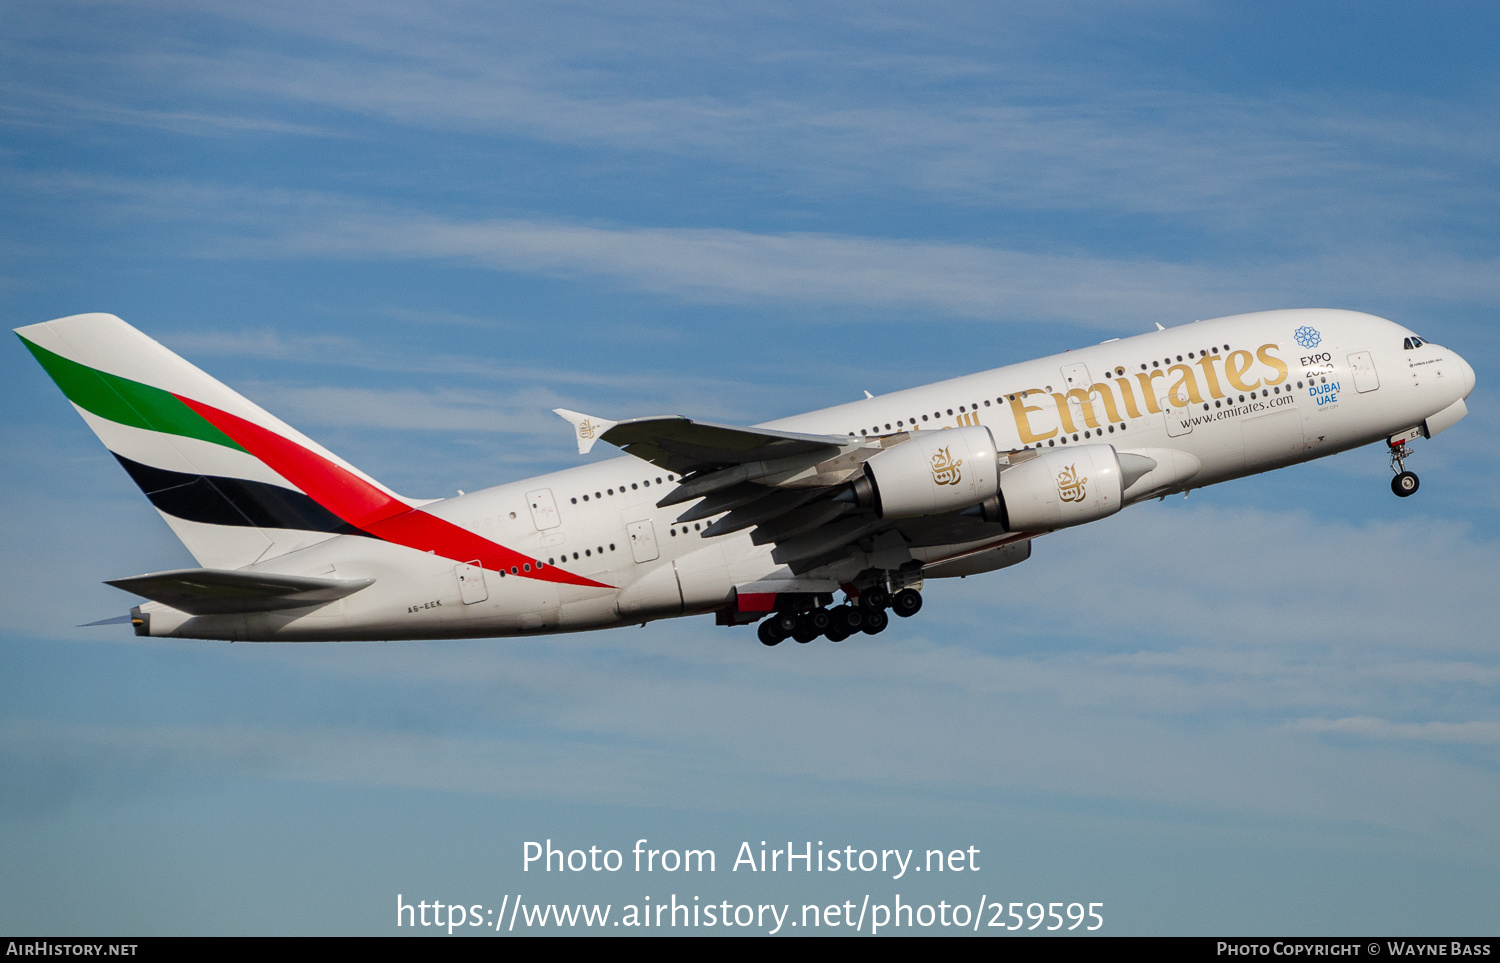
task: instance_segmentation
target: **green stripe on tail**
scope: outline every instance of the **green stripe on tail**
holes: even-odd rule
[[[193,438],[242,451],[242,447],[168,391],[91,368],[52,352],[22,337],[22,341],[70,401],[97,416],[123,425]]]

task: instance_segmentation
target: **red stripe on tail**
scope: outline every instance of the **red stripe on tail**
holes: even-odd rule
[[[259,425],[213,407],[179,395],[178,399],[337,517],[385,541],[463,562],[478,560],[483,569],[510,572],[513,568],[518,576],[581,586],[605,588],[612,587],[542,563],[437,517],[410,506],[344,468]]]

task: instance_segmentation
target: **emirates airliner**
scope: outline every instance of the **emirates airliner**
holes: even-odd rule
[[[399,495],[115,316],[83,314],[16,329],[23,343],[203,567],[119,578],[108,583],[145,599],[127,617],[139,636],[261,641],[319,641],[494,637],[590,630],[709,613],[724,627],[754,624],[764,645],[875,633],[921,609],[926,580],[984,574],[1023,562],[1043,534],[1107,517],[1135,503],[1382,442],[1397,497],[1415,494],[1419,479],[1404,465],[1416,440],[1432,438],[1464,417],[1475,371],[1459,355],[1394,322],[1349,310],[1305,309],[1247,314],[1181,325],[749,427],[715,424],[675,415],[615,419],[560,409],[584,455],[600,440],[624,451],[619,457],[439,500]]]

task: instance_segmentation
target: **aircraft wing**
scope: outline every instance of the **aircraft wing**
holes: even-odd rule
[[[183,569],[106,581],[107,584],[194,615],[218,614],[274,610],[331,602],[374,584],[374,579],[347,580],[267,574],[240,570]]]
[[[856,550],[877,554],[893,568],[911,559],[908,546],[992,538],[997,527],[976,518],[948,517],[936,528],[932,519],[879,519],[847,497],[847,486],[870,456],[910,440],[910,432],[874,437],[816,435],[700,422],[681,416],[662,416],[612,421],[558,408],[557,413],[574,425],[582,453],[599,438],[681,477],[678,486],[657,503],[660,508],[701,498],[676,519],[682,523],[718,517],[700,532],[705,539],[749,528],[754,544],[774,544],[773,558],[801,574]]]
[[[635,418],[616,422],[557,408],[555,412],[575,426],[581,453],[586,453],[596,439],[601,439],[661,468],[682,475],[729,466],[791,458],[808,459],[809,465],[831,457],[849,444],[845,437],[807,434],[706,423],[678,415]]]
[[[696,422],[683,416],[633,419],[620,422],[603,433],[602,439],[638,457],[671,471],[683,474],[756,462],[764,462],[795,458],[813,464],[837,455],[846,442],[844,437],[809,435]]]

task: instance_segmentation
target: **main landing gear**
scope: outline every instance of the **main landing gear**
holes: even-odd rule
[[[1415,493],[1419,487],[1419,480],[1417,474],[1405,470],[1405,460],[1414,453],[1406,446],[1406,439],[1403,437],[1397,440],[1388,440],[1392,470],[1396,473],[1391,483],[1392,492],[1400,497],[1407,497]]]
[[[774,646],[790,637],[803,644],[822,636],[833,642],[841,642],[858,633],[873,635],[880,633],[890,624],[887,609],[903,618],[915,615],[922,607],[921,594],[913,588],[903,588],[892,597],[885,589],[876,586],[865,590],[845,603],[831,608],[819,607],[802,612],[780,611],[762,620],[757,630],[760,641],[767,646]]]

